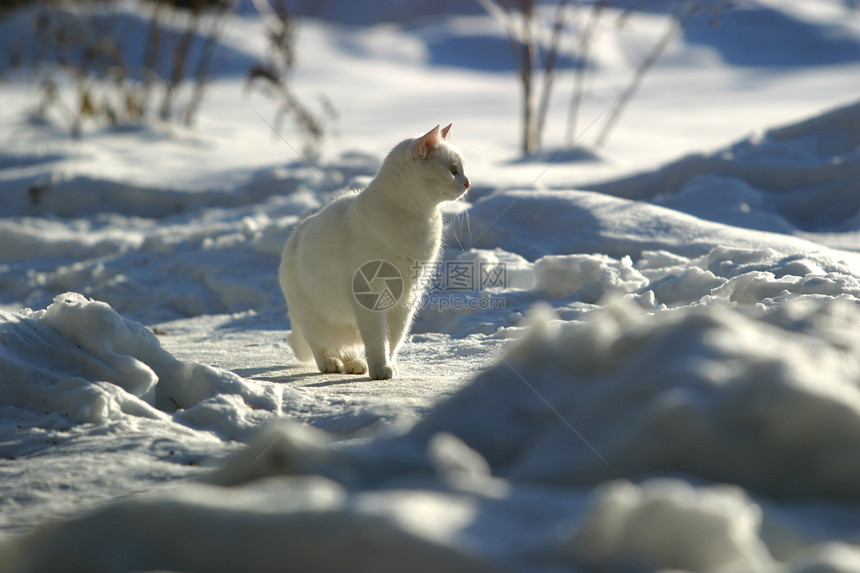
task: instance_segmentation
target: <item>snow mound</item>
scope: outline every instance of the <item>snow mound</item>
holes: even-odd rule
[[[590,303],[596,302],[610,292],[634,292],[648,284],[648,279],[634,268],[630,257],[625,256],[619,261],[605,255],[550,255],[539,259],[534,263],[535,289],[544,293],[551,298],[562,298],[579,291],[582,301]]]
[[[497,192],[476,202],[469,212],[472,232],[466,243],[467,247],[487,249],[499,248],[519,254],[531,261],[549,254],[601,253],[620,259],[629,255],[635,262],[646,250],[664,250],[687,257],[700,256],[717,247],[729,245],[734,247],[753,249],[771,248],[785,254],[827,251],[821,245],[788,235],[737,228],[709,221],[674,210],[646,203],[611,197],[604,194],[584,191],[507,190]],[[857,260],[856,254],[840,253],[843,258]]]
[[[833,501],[834,520],[847,520],[860,494],[857,483],[860,461],[849,453],[860,443],[860,335],[860,311],[854,303],[809,297],[757,311],[710,306],[685,307],[648,316],[630,302],[613,302],[580,325],[557,320],[545,310],[533,313],[529,332],[500,362],[447,401],[437,406],[407,434],[365,442],[337,443],[321,431],[294,424],[272,426],[199,482],[119,501],[88,516],[48,526],[0,544],[0,557],[11,572],[55,570],[279,570],[287,561],[297,570],[403,570],[490,571],[495,563],[591,571],[667,569],[697,571],[851,571],[857,550],[840,542],[819,543],[820,535],[797,526],[793,516],[808,498]],[[213,546],[210,540],[229,527],[231,538]],[[535,520],[536,534],[522,531],[523,519]],[[671,263],[674,257],[652,253],[649,261]],[[129,548],[117,565],[115,547]]]
[[[254,385],[232,373],[197,363],[179,361],[162,348],[155,334],[140,324],[120,316],[106,303],[90,300],[76,293],[58,295],[46,309],[13,314],[0,311],[0,369],[4,374],[0,381],[0,408],[11,417],[27,419],[24,413],[30,412],[38,424],[71,425],[86,423],[101,423],[128,415],[168,420],[168,414],[183,410],[176,419],[224,432],[236,428],[251,429],[265,419],[264,413],[280,413],[283,395]]]
[[[796,559],[789,571],[793,573],[857,573],[860,569],[860,550],[857,546],[840,543],[830,543],[819,545],[805,552]]]
[[[7,573],[58,571],[145,571],[156,570],[234,572],[246,571],[277,572],[355,571],[380,573],[410,571],[431,573],[440,571],[475,573],[498,571],[460,550],[409,532],[382,509],[373,509],[372,499],[350,499],[342,486],[322,478],[287,479],[279,478],[230,489],[209,485],[193,484],[156,496],[142,497],[118,503],[87,518],[46,527],[5,546],[0,545],[0,558]],[[406,499],[392,500],[419,508],[422,500],[404,493]],[[431,507],[415,517],[427,517]]]
[[[749,306],[761,303],[770,306],[785,298],[807,295],[824,295],[860,299],[860,280],[855,269],[825,252],[785,255],[769,248],[759,249],[716,247],[701,257],[688,259],[662,251],[645,251],[635,267],[650,281],[644,290],[653,292],[657,303],[669,306],[704,303],[732,303]]]
[[[531,263],[521,256],[498,248],[492,250],[480,249],[470,249],[459,252],[452,249],[456,254],[451,258],[452,264],[461,263],[468,263],[474,265],[477,270],[483,273],[480,278],[493,277],[495,272],[503,272],[503,277],[498,286],[505,289],[522,289],[527,290],[533,288],[535,281]],[[496,288],[494,285],[487,288]]]
[[[684,306],[715,305],[747,307],[779,305],[788,299],[821,296],[860,300],[860,276],[855,267],[842,260],[854,258],[852,254],[823,247],[816,251],[787,254],[768,247],[759,248],[718,246],[697,257],[682,256],[663,249],[642,251],[635,264],[628,255],[617,258],[602,254],[547,255],[531,263],[519,255],[501,250],[473,249],[446,257],[441,273],[429,291],[413,328],[414,333],[442,332],[454,336],[467,336],[479,333],[505,337],[521,329],[517,325],[532,305],[549,299],[563,320],[579,320],[612,297],[626,296],[648,309],[676,308]],[[503,287],[481,287],[476,284],[464,289],[445,283],[463,265],[481,277],[497,279]]]
[[[637,566],[649,569],[675,569],[689,571],[739,570],[759,571],[772,560],[759,535],[761,509],[738,490],[731,488],[695,488],[679,480],[659,479],[645,482],[640,486],[624,481],[612,482],[596,490],[591,506],[571,537],[569,550],[573,556],[593,568],[610,565],[625,570]]]
[[[419,422],[409,439],[427,441],[441,430],[455,435],[487,459],[495,475],[514,480],[566,486],[595,485],[612,478],[675,471],[711,481],[732,483],[776,497],[809,496],[860,500],[860,459],[845,454],[860,445],[860,335],[860,308],[842,299],[820,301],[810,296],[763,311],[743,311],[721,307],[689,307],[642,317],[640,307],[619,302],[592,314],[584,324],[555,323],[552,316],[538,316],[531,332],[497,365]]]
[[[858,229],[860,198],[856,192],[856,182],[860,176],[860,103],[854,103],[809,119],[749,137],[725,149],[708,154],[693,154],[653,171],[613,181],[585,186],[591,190],[624,198],[651,201],[704,218],[748,228],[785,232],[793,227],[809,231],[845,231]]]
[[[35,308],[46,306],[59,292],[75,291],[106,302],[125,315],[148,323],[190,316],[281,308],[283,303],[272,268],[277,268],[280,253],[292,226],[308,211],[320,206],[325,194],[313,190],[319,177],[308,169],[279,167],[258,171],[232,187],[201,190],[152,188],[83,176],[60,178],[42,186],[37,204],[27,203],[27,193],[14,193],[19,183],[0,181],[0,193],[10,197],[0,210],[12,215],[0,223],[0,299]],[[327,183],[341,186],[370,169],[366,161],[344,158],[338,165],[323,169]]]
[[[826,27],[802,17],[797,13],[776,9],[765,2],[736,2],[731,8],[720,13],[718,26],[714,26],[714,19],[706,17],[693,17],[684,22],[683,32],[686,43],[709,45],[727,62],[735,66],[768,68],[818,66],[832,64],[850,64],[860,61],[860,44],[852,30],[842,22],[836,21]],[[844,5],[851,6],[850,0]]]

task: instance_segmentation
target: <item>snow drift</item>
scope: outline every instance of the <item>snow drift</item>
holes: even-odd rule
[[[596,571],[622,568],[769,571],[849,570],[856,558],[857,527],[860,426],[860,276],[857,255],[799,237],[732,226],[659,205],[587,191],[495,191],[468,209],[472,232],[462,253],[448,252],[449,261],[511,271],[502,285],[447,294],[449,308],[427,305],[418,319],[415,343],[448,362],[446,336],[496,343],[519,337],[497,363],[439,404],[402,435],[349,440],[298,424],[258,427],[280,419],[330,422],[346,410],[348,432],[380,418],[370,407],[292,388],[281,379],[249,380],[224,370],[179,360],[164,349],[154,333],[102,303],[74,293],[59,294],[44,310],[0,314],[0,410],[4,427],[19,426],[19,452],[41,439],[32,428],[74,429],[76,437],[123,427],[158,437],[181,435],[187,450],[208,451],[217,468],[192,474],[170,467],[188,483],[139,495],[2,542],[0,556],[11,572],[55,570],[117,571],[147,569],[280,570],[287,561],[297,570],[400,570],[407,564],[428,570],[569,569]],[[40,262],[29,267],[10,244],[3,249],[6,270],[2,284],[35,301],[59,285],[84,286],[128,311],[154,319],[211,308],[235,311],[253,307],[283,317],[273,271],[280,242],[302,213],[322,200],[299,183],[282,197],[268,192],[284,175],[267,171],[246,185],[261,185],[261,203],[199,208],[156,222],[100,213],[69,223],[45,219],[57,233],[37,243],[25,224],[4,225]],[[691,192],[676,189],[655,203],[730,189],[749,199],[748,184],[706,174]],[[48,264],[71,249],[87,259],[58,269]],[[172,442],[147,445],[160,456],[173,458]],[[491,299],[505,303],[497,308],[452,304]],[[533,311],[523,326],[520,319],[540,300],[554,309]],[[110,226],[128,225],[121,239],[112,239]],[[754,209],[775,221],[763,198]],[[234,440],[251,441],[239,452]]]
[[[629,256],[636,260],[647,250],[665,250],[687,257],[695,257],[721,246],[755,249],[770,248],[786,254],[819,252],[825,250],[822,245],[796,236],[740,228],[707,220],[707,215],[695,216],[657,205],[618,198],[595,192],[566,190],[504,190],[492,194],[476,202],[469,212],[472,232],[464,246],[476,248],[500,248],[517,253],[531,260],[550,254],[601,253],[617,258]],[[721,185],[708,186],[712,201],[722,193]],[[858,260],[857,254],[846,253],[841,256],[854,263]]]
[[[168,495],[126,501],[74,524],[60,524],[22,539],[20,543],[0,549],[5,571],[11,573],[61,571],[111,572],[148,570],[296,572],[345,571],[370,572],[489,572],[498,570],[465,553],[407,532],[391,520],[354,506],[341,486],[318,477],[300,480],[280,479],[229,490],[205,485],[187,486]]]
[[[853,103],[803,121],[765,131],[709,154],[692,154],[653,171],[599,184],[586,185],[587,189],[624,198],[650,201],[704,218],[743,227],[788,233],[795,229],[823,232],[856,230],[860,208],[860,196],[856,193],[860,170],[860,103]]]
[[[252,428],[263,420],[260,412],[279,413],[287,390],[266,391],[232,373],[197,363],[179,361],[162,348],[155,334],[142,325],[122,317],[105,303],[90,300],[77,293],[66,293],[56,297],[53,303],[41,311],[25,311],[14,314],[0,311],[0,407],[10,418],[35,419],[36,425],[60,427],[86,423],[100,424],[129,415],[168,420],[167,412],[183,411],[179,418],[192,422],[218,418],[202,414],[232,396],[236,396],[247,411],[243,420],[232,416],[209,428],[228,432]]]
[[[716,482],[731,482],[774,497],[798,496],[860,500],[859,461],[846,453],[860,441],[860,335],[860,312],[852,302],[804,299],[752,314],[715,306],[643,316],[638,308],[618,303],[605,309],[582,325],[555,324],[547,317],[538,318],[539,324],[498,366],[477,378],[469,388],[439,407],[417,426],[413,435],[428,438],[441,430],[458,436],[487,459],[495,475],[551,485],[586,486],[619,476],[638,476],[658,472],[681,473]]]
[[[847,1],[745,3],[716,29],[694,22],[654,68],[609,146],[585,162],[581,152],[550,154],[562,163],[512,162],[516,93],[505,31],[476,4],[450,16],[450,1],[416,8],[429,19],[414,22],[415,3],[398,0],[370,8],[351,1],[328,3],[321,14],[341,13],[341,24],[306,19],[293,87],[329,95],[342,115],[320,165],[283,162],[291,132],[269,144],[266,103],[239,97],[236,60],[212,76],[211,98],[194,133],[159,126],[97,131],[74,143],[7,113],[0,120],[8,137],[0,154],[0,305],[0,406],[0,561],[4,572],[169,570],[576,571],[856,572],[860,557],[860,469],[858,181],[858,103],[632,176],[620,175],[692,149],[710,148],[746,130],[831,105],[851,93],[859,27]],[[450,207],[447,262],[488,271],[499,283],[431,292],[404,353],[404,378],[377,385],[365,379],[318,375],[291,363],[284,339],[289,327],[275,278],[278,254],[294,223],[337,191],[366,181],[391,143],[453,112],[476,186],[468,200]],[[591,102],[582,107],[584,127],[626,82],[627,59],[664,20],[652,11],[628,37],[620,28],[595,45]],[[235,56],[262,56],[257,16],[246,11],[221,38]],[[12,70],[2,88],[6,113],[34,94]],[[561,122],[548,121],[547,143],[558,140]],[[394,23],[357,29],[353,23],[395,19]],[[766,38],[772,50],[738,50]],[[554,118],[566,102],[554,97]]]
[[[497,365],[433,410],[406,435],[353,446],[332,444],[323,433],[298,426],[273,427],[206,479],[212,485],[195,485],[119,503],[85,518],[48,527],[7,543],[2,550],[13,572],[52,570],[61,562],[67,570],[106,571],[140,569],[272,570],[287,561],[297,569],[338,570],[352,554],[383,552],[385,559],[360,565],[387,571],[412,561],[419,570],[480,570],[469,551],[440,532],[501,530],[499,542],[481,548],[483,566],[534,559],[540,547],[540,561],[589,570],[636,565],[654,569],[778,571],[785,563],[792,572],[833,561],[834,552],[818,545],[815,529],[831,527],[850,516],[860,499],[858,458],[849,454],[860,441],[860,311],[853,302],[806,295],[768,309],[740,310],[714,305],[648,314],[632,302],[614,302],[580,325],[556,320],[547,310],[534,312],[527,332]],[[536,490],[558,499],[552,534],[542,530],[539,544],[506,541],[520,534],[518,516],[498,512],[501,501],[524,503]],[[815,517],[816,527],[800,526],[791,518],[808,498],[845,503]],[[211,537],[229,526],[231,538],[212,548]],[[246,556],[251,538],[258,549]],[[557,529],[565,515],[571,526]],[[120,556],[110,547],[126,547]]]

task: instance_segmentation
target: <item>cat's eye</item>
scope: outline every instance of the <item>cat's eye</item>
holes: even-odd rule
[[[457,175],[458,173],[458,167],[456,164],[452,164],[449,168],[450,172],[454,175]]]

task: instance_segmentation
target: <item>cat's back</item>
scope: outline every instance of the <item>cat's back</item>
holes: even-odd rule
[[[300,221],[289,237],[288,243],[300,241],[306,235],[319,233],[330,235],[338,228],[342,227],[343,222],[347,217],[358,191],[347,191],[334,194],[326,204]]]
[[[346,216],[360,190],[351,190],[349,191],[343,191],[334,193],[328,201],[319,209],[302,220],[298,227],[315,225],[330,218],[341,217]]]

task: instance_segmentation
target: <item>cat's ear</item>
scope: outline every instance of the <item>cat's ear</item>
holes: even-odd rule
[[[413,154],[416,158],[427,159],[429,156],[431,150],[439,146],[441,140],[440,127],[438,124],[437,126],[424,135],[415,140],[412,147]]]
[[[449,123],[446,127],[441,129],[441,135],[443,139],[447,139],[448,138],[448,134],[453,124]]]

